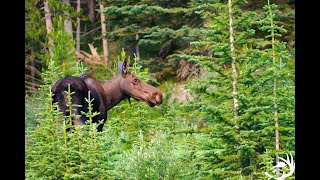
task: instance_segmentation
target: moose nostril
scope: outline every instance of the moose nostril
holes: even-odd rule
[[[156,99],[156,101],[160,104],[162,104],[162,94],[157,94]]]

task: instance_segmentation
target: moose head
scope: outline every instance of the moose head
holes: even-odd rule
[[[133,99],[147,103],[150,107],[152,107],[156,105],[160,105],[162,102],[162,92],[156,88],[146,83],[140,79],[134,74],[129,71],[128,68],[128,61],[126,58],[123,63],[119,61],[118,67],[121,76],[120,81],[120,88],[123,93],[129,98],[132,97]]]

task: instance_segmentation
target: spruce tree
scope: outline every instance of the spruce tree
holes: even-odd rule
[[[260,49],[262,48],[261,59],[264,59],[269,66],[265,71],[261,73],[261,80],[265,82],[261,89],[264,89],[266,98],[267,96],[269,105],[264,112],[268,115],[264,121],[265,129],[263,130],[265,137],[265,141],[267,137],[274,137],[271,142],[265,144],[264,149],[272,152],[275,157],[275,164],[279,163],[278,157],[291,153],[294,155],[294,145],[295,139],[294,128],[295,95],[294,91],[295,87],[294,82],[294,60],[287,43],[281,40],[282,34],[287,32],[283,25],[279,26],[277,20],[279,16],[279,12],[277,9],[277,5],[271,4],[268,0],[266,5],[262,8],[266,11],[261,16],[261,20],[256,22],[262,31],[266,32],[264,41],[257,41]],[[262,164],[267,164],[268,161],[263,158],[262,159]],[[279,175],[279,169],[277,169],[277,175]],[[265,117],[264,115],[259,117]]]
[[[194,104],[194,108],[196,108],[203,112],[211,131],[202,143],[202,145],[206,153],[199,154],[199,159],[203,162],[202,167],[201,176],[208,176],[216,178],[261,178],[264,168],[261,158],[267,149],[274,145],[270,139],[272,130],[275,130],[275,125],[271,123],[275,112],[274,82],[275,74],[284,78],[281,82],[286,82],[286,86],[287,93],[282,92],[282,105],[287,109],[283,111],[282,117],[285,119],[282,128],[287,138],[292,140],[291,134],[293,129],[292,125],[293,99],[292,69],[285,70],[284,61],[288,61],[289,55],[284,45],[278,45],[276,49],[282,51],[278,55],[283,62],[275,65],[269,57],[273,57],[271,48],[265,48],[276,42],[268,39],[257,39],[252,36],[258,31],[256,22],[259,17],[253,12],[247,12],[243,11],[238,7],[244,3],[240,1],[232,1],[232,12],[228,11],[230,7],[221,3],[207,4],[207,10],[200,11],[204,18],[210,19],[210,22],[205,25],[209,29],[202,30],[205,36],[204,40],[192,43],[197,46],[210,51],[209,56],[186,56],[190,61],[194,61],[201,65],[205,68],[205,73],[201,78],[190,83],[188,87],[198,96],[199,101]],[[231,25],[230,20],[230,15],[233,21],[234,47],[232,49],[232,41],[230,41],[230,29]],[[233,76],[234,70],[238,73],[236,87],[238,91],[237,94],[233,93],[235,76]],[[234,105],[235,97],[238,101],[237,110]],[[234,61],[236,69],[231,67]],[[261,29],[268,29],[269,25]],[[275,66],[279,69],[274,71]],[[279,86],[276,90],[279,92]],[[279,68],[281,67],[281,74]]]
[[[105,7],[102,12],[106,14],[106,24],[108,28],[107,38],[111,41],[119,43],[119,45],[125,48],[129,55],[133,56],[134,52],[140,59],[138,64],[149,68],[151,73],[155,73],[158,80],[167,78],[171,75],[174,75],[177,68],[178,62],[182,59],[176,54],[181,54],[181,51],[187,49],[189,42],[197,39],[197,28],[200,23],[200,19],[199,15],[195,14],[196,9],[186,2],[157,2],[146,0],[136,0],[138,1],[116,2],[112,1],[111,5]]]

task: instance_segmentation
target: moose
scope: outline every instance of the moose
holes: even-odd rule
[[[130,104],[130,98],[144,102],[151,107],[162,104],[162,92],[158,89],[146,83],[140,79],[134,74],[129,71],[128,68],[129,64],[127,58],[122,62],[118,62],[118,69],[121,73],[110,80],[103,80],[105,81],[98,80],[89,75],[83,74],[78,77],[74,76],[68,76],[61,78],[52,86],[51,90],[53,94],[53,103],[58,102],[58,106],[63,115],[68,115],[69,112],[66,111],[66,106],[67,100],[66,95],[66,91],[68,91],[68,86],[70,86],[70,91],[74,92],[71,96],[71,103],[80,105],[75,108],[75,114],[80,115],[80,118],[72,120],[72,125],[84,125],[88,119],[88,118],[80,112],[88,112],[88,102],[85,100],[90,92],[90,99],[93,99],[92,106],[94,112],[98,112],[100,113],[92,118],[92,123],[99,123],[103,119],[105,120],[97,126],[98,133],[102,131],[104,124],[107,118],[107,111],[114,107],[123,100],[128,99]]]

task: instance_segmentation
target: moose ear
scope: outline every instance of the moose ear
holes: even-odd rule
[[[120,72],[121,73],[122,73],[123,63],[124,62],[119,61],[118,64],[118,69]]]
[[[124,62],[118,62],[118,70],[119,70],[121,74],[125,74],[128,73],[128,69],[129,63],[127,59],[125,59]]]
[[[128,73],[128,69],[129,63],[127,57],[124,61],[124,62],[122,66],[122,72],[120,72],[124,74]]]

